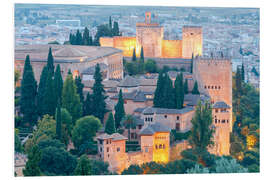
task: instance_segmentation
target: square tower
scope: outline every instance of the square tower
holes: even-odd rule
[[[183,58],[187,58],[188,59],[192,58],[192,55],[193,53],[194,57],[198,55],[199,56],[203,55],[202,54],[203,44],[203,38],[202,27],[198,26],[183,26],[182,31],[182,54]]]

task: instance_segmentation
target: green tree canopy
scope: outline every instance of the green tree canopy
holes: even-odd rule
[[[56,102],[60,101],[61,102],[62,93],[63,85],[63,81],[61,73],[60,65],[58,64],[56,68],[55,74],[54,77],[54,86],[56,99],[55,100]]]
[[[37,111],[39,116],[42,117],[45,113],[45,109],[44,109],[45,104],[44,104],[46,96],[45,96],[47,80],[48,74],[48,70],[47,66],[44,66],[41,74],[38,88],[37,97]]]
[[[245,168],[243,168],[240,164],[239,165],[235,159],[228,160],[228,159],[221,157],[221,158],[216,160],[216,170],[215,168],[216,173],[244,173],[249,171]]]
[[[151,59],[149,59],[145,62],[144,69],[145,71],[149,73],[156,73],[158,70],[157,66],[155,61]]]
[[[184,86],[184,93],[187,94],[188,94],[188,84],[187,79],[185,79]]]
[[[47,63],[48,72],[51,72],[53,77],[54,73],[54,59],[52,53],[51,47],[50,46],[48,54]]]
[[[54,86],[54,82],[53,75],[51,71],[49,71],[48,74],[46,82],[45,91],[45,96],[43,102],[44,112],[42,113],[47,114],[48,114],[54,117],[57,104],[56,97],[57,99],[57,93]]]
[[[124,116],[121,122],[121,125],[127,129],[128,129],[128,136],[129,140],[131,139],[130,134],[131,136],[130,131],[131,129],[135,129],[136,128],[135,117],[134,119],[133,115],[129,115],[129,114],[125,116]]]
[[[62,148],[58,148],[50,146],[45,148],[42,151],[42,156],[39,165],[41,171],[47,175],[72,175],[76,167],[77,163],[76,157],[75,157],[68,152]]]
[[[23,169],[23,172],[24,176],[39,176],[41,175],[41,171],[39,167],[39,164],[41,160],[41,153],[38,147],[38,145],[37,147],[36,145],[32,147],[28,155],[28,161],[26,162],[25,169]]]
[[[23,120],[24,124],[28,125],[32,125],[36,123],[37,119],[36,99],[37,93],[37,83],[35,79],[32,67],[30,63],[30,58],[27,54],[24,66],[23,76],[21,84],[21,89],[20,106],[20,110],[23,115]]]
[[[136,51],[134,47],[132,57],[132,61],[135,62],[136,60],[136,52],[134,51]]]
[[[113,36],[119,36],[120,35],[119,30],[118,22],[114,21],[112,32]]]
[[[57,106],[56,117],[55,115],[56,119],[56,134],[58,139],[61,140],[62,136],[61,131],[62,133],[62,123],[61,116],[62,118],[61,113],[60,101]]]
[[[110,134],[112,134],[116,132],[115,123],[115,119],[114,121],[113,115],[114,114],[110,113],[105,125],[105,133]]]
[[[140,55],[140,59],[143,64],[144,62],[144,56],[143,45],[141,48]]]
[[[83,154],[85,155],[82,155],[79,159],[76,167],[74,173],[76,175],[92,175],[92,166],[91,162],[88,158],[87,155]]]
[[[212,110],[210,104],[207,102],[206,101],[203,105],[199,100],[199,102],[196,108],[195,115],[192,119],[191,121],[192,125],[191,134],[189,141],[194,149],[201,151],[205,151],[209,145],[213,145],[212,137],[215,130],[210,127],[212,124]]]
[[[84,102],[83,90],[84,86],[84,85],[81,81],[81,77],[80,76],[76,76],[75,78],[75,82],[77,89],[77,94],[79,94],[80,98],[80,102]]]
[[[99,119],[93,116],[86,116],[77,120],[72,132],[72,140],[74,144],[74,145],[77,149],[84,143],[90,140],[93,140],[93,138],[100,127],[102,126]]]
[[[155,90],[153,103],[154,105],[154,107],[162,107],[162,104],[164,99],[163,95],[164,89],[163,90],[164,82],[164,76],[162,72],[160,72],[158,77],[157,86]]]
[[[68,74],[66,78],[63,86],[62,97],[62,107],[64,108],[71,114],[73,123],[74,124],[77,119],[81,117],[82,113],[82,104],[81,104],[79,95],[77,93],[77,88],[73,79],[72,74]]]
[[[176,102],[175,103],[175,108],[179,109],[183,108],[184,98],[184,88],[183,79],[183,75],[182,72],[179,76],[178,74],[174,83],[175,97]]]
[[[84,116],[91,115],[92,115],[94,111],[94,107],[92,95],[91,96],[89,92],[88,92],[85,100],[83,106],[83,114]]]

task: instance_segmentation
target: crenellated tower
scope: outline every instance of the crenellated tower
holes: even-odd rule
[[[198,86],[200,93],[208,95],[210,97],[213,110],[213,124],[216,130],[215,135],[214,133],[215,146],[212,150],[215,154],[222,155],[229,155],[230,143],[229,137],[232,130],[232,68],[232,64],[230,59],[222,56],[218,57],[204,57],[198,56],[194,58],[193,65],[193,78],[198,81]]]

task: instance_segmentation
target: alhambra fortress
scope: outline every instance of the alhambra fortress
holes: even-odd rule
[[[151,161],[162,162],[168,162],[173,155],[173,151],[180,152],[191,147],[186,140],[170,144],[170,131],[175,130],[183,133],[191,130],[192,126],[191,120],[195,113],[196,104],[200,101],[204,102],[209,101],[212,105],[212,111],[213,123],[211,127],[215,129],[214,137],[214,146],[208,148],[209,152],[218,155],[229,155],[230,145],[230,133],[232,130],[232,67],[231,60],[221,54],[208,57],[203,56],[203,28],[196,26],[182,26],[182,40],[167,40],[163,39],[163,27],[156,23],[151,23],[151,12],[145,12],[145,21],[136,24],[136,37],[124,37],[120,36],[100,38],[100,46],[53,45],[29,45],[19,46],[15,48],[15,68],[22,72],[26,55],[29,54],[36,80],[39,81],[41,72],[43,67],[47,62],[47,56],[49,48],[51,46],[54,59],[56,65],[60,64],[64,80],[70,68],[74,76],[81,76],[84,87],[84,93],[91,92],[94,81],[93,77],[95,69],[95,65],[99,63],[102,71],[104,88],[108,97],[106,100],[108,110],[114,113],[114,107],[118,100],[118,94],[121,88],[123,93],[124,105],[126,114],[132,114],[136,121],[136,128],[131,130],[131,139],[139,142],[140,146],[140,150],[132,152],[126,152],[126,143],[128,135],[127,129],[121,134],[115,133],[111,135],[105,134],[102,130],[97,133],[96,140],[98,144],[98,153],[97,157],[109,163],[109,170],[117,172],[121,172],[132,164],[140,164]],[[198,83],[199,95],[189,93],[184,96],[184,108],[180,109],[173,109],[157,108],[153,107],[153,100],[156,87],[158,74],[146,74],[134,77],[129,75],[124,76],[123,63],[123,58],[127,59],[132,56],[134,48],[138,57],[140,53],[141,47],[143,47],[145,59],[154,59],[160,67],[166,65],[172,67],[182,68],[186,70],[183,74],[184,79],[188,80],[189,91],[191,91],[196,80]],[[179,71],[169,71],[168,75],[174,81]],[[104,119],[104,125],[108,117],[108,113]]]

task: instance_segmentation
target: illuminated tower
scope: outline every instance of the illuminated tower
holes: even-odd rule
[[[200,55],[199,56],[203,55],[202,54],[203,40],[202,30],[202,27],[196,26],[183,26],[182,31],[182,54],[183,58],[188,58],[189,60],[192,56],[192,52],[194,56]]]
[[[162,49],[163,31],[163,27],[161,26],[157,23],[152,23],[151,20],[151,14],[150,12],[146,12],[145,15],[145,22],[143,23],[137,23],[136,26],[136,54],[139,55],[141,47],[143,46],[144,54],[145,57],[161,57],[162,55]]]

